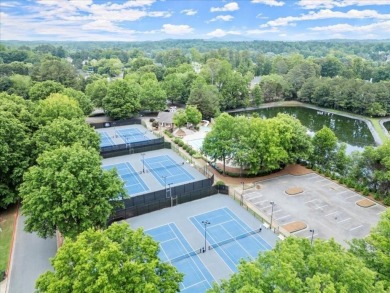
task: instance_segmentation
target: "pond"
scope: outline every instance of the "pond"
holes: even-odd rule
[[[384,122],[383,124],[385,128],[386,128],[389,133],[390,133],[390,121],[386,121],[388,122]]]
[[[270,118],[274,117],[279,113],[286,113],[300,120],[302,124],[308,128],[311,134],[319,130],[324,126],[330,127],[340,141],[346,143],[347,147],[347,152],[348,154],[355,150],[362,151],[365,146],[375,146],[375,141],[366,123],[362,121],[334,114],[315,110],[313,109],[301,107],[275,107],[271,108],[265,108],[245,113],[250,113],[257,112],[262,118]],[[235,113],[238,114],[242,114],[245,112]]]

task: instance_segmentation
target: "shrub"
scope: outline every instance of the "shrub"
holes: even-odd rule
[[[160,124],[156,121],[153,121],[152,123],[152,127],[153,127],[157,128],[159,125]]]
[[[195,150],[191,149],[189,150],[189,154],[195,158],[195,156],[197,153]],[[200,157],[200,153],[199,156],[197,156],[198,159]]]
[[[155,120],[155,118],[151,118],[150,117],[149,122],[154,122]]]
[[[383,201],[385,205],[390,206],[390,197],[388,197],[390,196],[386,197]]]
[[[369,191],[367,187],[366,186],[363,190],[363,192],[362,192],[364,196],[368,196],[369,195]]]
[[[181,148],[184,144],[184,142],[180,139],[179,138],[178,144]]]
[[[223,181],[219,180],[216,182],[215,181],[215,185],[218,186],[225,185],[225,183]]]

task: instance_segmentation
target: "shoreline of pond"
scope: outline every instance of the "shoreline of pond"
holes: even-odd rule
[[[281,101],[277,102],[266,103],[261,105],[257,107],[249,107],[231,110],[226,111],[224,112],[231,113],[236,113],[248,111],[254,111],[260,109],[280,107],[298,107],[307,108],[319,111],[330,113],[341,116],[362,121],[366,124],[372,135],[376,145],[380,145],[384,143],[383,142],[373,124],[368,118],[359,115],[332,109],[324,108],[309,104],[296,101]],[[383,125],[384,122],[390,121],[390,117],[385,117],[387,118],[380,119],[380,123],[382,130],[386,137],[389,137],[389,133],[384,131],[385,127]]]

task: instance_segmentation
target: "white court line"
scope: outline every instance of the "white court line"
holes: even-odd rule
[[[345,198],[346,199],[352,198],[357,196],[359,195],[353,195]]]
[[[334,211],[336,212],[332,212],[330,213],[325,215],[325,217],[326,217],[333,214],[337,213],[339,211]]]
[[[274,219],[277,220],[277,221],[284,218],[289,217],[291,216],[289,214],[284,216],[277,218]]]
[[[359,226],[353,228],[348,231],[352,231],[361,227],[363,227],[363,225],[359,225]]]
[[[326,205],[320,206],[315,208],[315,210],[324,208],[324,207],[328,206],[328,204],[324,204]]]
[[[351,220],[351,218],[347,218],[347,219],[342,220],[336,223],[341,223],[346,221]]]

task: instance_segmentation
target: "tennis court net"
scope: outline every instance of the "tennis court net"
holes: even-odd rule
[[[244,238],[251,236],[260,232],[262,230],[260,229],[256,229],[234,237],[230,238],[214,244],[211,245],[207,248],[210,250],[217,248],[223,245],[225,245],[231,242]]]
[[[189,258],[196,255],[201,253],[203,252],[203,248],[200,248],[200,249],[192,251],[187,253],[171,259],[168,261],[172,263],[177,262],[184,259]]]

